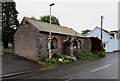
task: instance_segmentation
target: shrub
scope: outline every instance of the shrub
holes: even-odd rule
[[[64,55],[53,54],[52,58],[50,59],[45,57],[40,61],[43,63],[48,65],[52,65],[63,64],[73,62],[78,59],[74,58],[76,57]]]
[[[96,57],[96,55],[91,52],[83,52],[79,53],[79,59],[84,60],[90,59]]]
[[[93,52],[100,57],[105,57],[106,55],[106,53],[101,51],[96,51],[98,52]]]
[[[40,60],[43,63],[48,65],[58,65],[58,64],[66,64],[67,63],[73,62],[76,61],[77,59],[81,59],[81,60],[88,60],[89,59],[97,58],[97,57],[103,57],[106,55],[105,52],[102,52],[102,51],[97,51],[97,52],[82,52],[77,54],[77,57],[74,57],[75,56],[59,55],[59,54],[53,54],[52,58],[51,59],[45,57]],[[78,58],[76,59],[76,58]]]
[[[86,60],[99,57],[102,57],[106,55],[105,52],[97,51],[99,52],[82,52],[77,54],[77,58],[82,60]]]

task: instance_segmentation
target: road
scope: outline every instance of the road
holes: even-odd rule
[[[54,68],[46,70],[40,71],[33,73],[32,73],[21,75],[10,77],[6,78],[9,79],[66,79],[66,81],[71,81],[73,79],[118,79],[118,61],[119,63],[118,57],[118,53],[115,53],[111,54],[107,54],[107,56],[105,57],[100,58],[96,60],[82,62],[78,62],[64,65],[60,66],[59,66],[56,68]]]

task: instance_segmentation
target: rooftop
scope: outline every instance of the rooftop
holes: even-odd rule
[[[53,24],[50,25],[49,23],[41,21],[36,19],[32,19],[27,17],[25,17],[26,20],[33,25],[38,29],[41,31],[49,32],[61,34],[69,35],[83,37],[83,35],[82,35],[76,31],[71,28],[66,27]]]

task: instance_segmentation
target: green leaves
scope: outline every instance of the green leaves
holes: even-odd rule
[[[84,35],[85,35],[90,32],[92,31],[88,29],[87,30],[83,30],[81,34]]]
[[[71,56],[64,55],[54,54],[52,58],[53,59],[51,59],[44,57],[41,61],[43,64],[52,65],[64,64],[76,61],[77,59],[75,57]]]
[[[106,55],[105,52],[99,51],[95,52],[83,52],[79,53],[77,58],[82,60],[86,60],[99,57],[104,57]]]
[[[47,16],[43,16],[39,19],[42,21],[50,23],[50,16],[48,14]],[[55,16],[51,16],[51,23],[53,24],[60,25],[59,22],[59,21]]]
[[[16,10],[16,6],[15,2],[6,2],[2,3],[2,38],[4,46],[6,49],[8,47],[8,43],[13,43],[14,41],[14,35],[16,30],[19,26],[19,22],[17,18],[18,11]]]

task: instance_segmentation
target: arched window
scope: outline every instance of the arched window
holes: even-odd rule
[[[58,45],[58,40],[54,37],[51,41],[51,49],[56,49]]]

